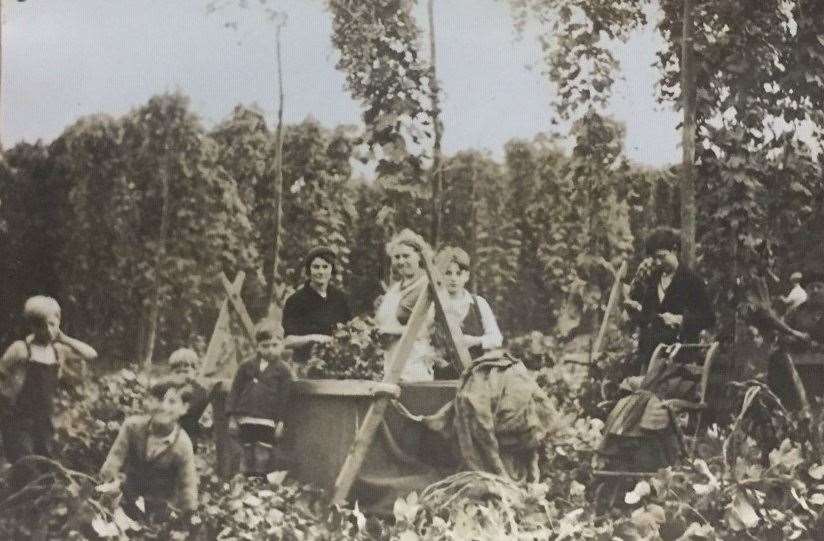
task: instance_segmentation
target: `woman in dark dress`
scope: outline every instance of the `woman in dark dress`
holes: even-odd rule
[[[337,259],[334,251],[327,247],[316,247],[309,252],[304,261],[305,272],[308,278],[305,284],[292,294],[286,301],[283,316],[283,326],[286,334],[285,343],[286,347],[293,350],[293,360],[302,364],[310,357],[313,345],[330,341],[332,333],[338,324],[348,322],[352,316],[348,296],[330,284],[331,280],[337,269]]]

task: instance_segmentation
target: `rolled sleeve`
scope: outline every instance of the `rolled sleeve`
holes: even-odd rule
[[[501,347],[503,342],[503,337],[491,308],[487,301],[481,297],[476,296],[476,300],[481,317],[484,334],[481,338],[481,347],[486,350],[496,349]]]
[[[178,448],[179,454],[179,463],[177,489],[177,498],[182,511],[192,511],[197,508],[198,496],[198,477],[196,469],[193,448],[191,441],[186,432],[181,432],[179,436]]]
[[[134,423],[133,419],[128,418],[124,421],[100,471],[100,478],[106,482],[115,480],[121,472],[128,455],[132,427]]]

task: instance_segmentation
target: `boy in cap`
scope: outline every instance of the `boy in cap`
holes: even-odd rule
[[[237,430],[243,449],[243,469],[247,475],[266,475],[270,469],[279,428],[288,405],[291,380],[291,372],[284,360],[284,348],[283,329],[277,324],[264,321],[257,325],[255,332],[257,344],[257,354],[240,365],[235,375],[226,404],[226,412],[230,419],[229,424],[230,430]]]

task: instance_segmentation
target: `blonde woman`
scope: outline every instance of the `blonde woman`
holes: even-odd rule
[[[431,248],[421,236],[408,229],[404,229],[393,237],[386,247],[387,253],[391,259],[393,272],[397,278],[385,294],[377,309],[375,319],[379,330],[390,339],[391,344],[387,349],[386,362],[390,359],[405,329],[413,308],[420,294],[429,284],[424,269],[424,258],[431,258]],[[436,355],[430,340],[431,317],[418,334],[401,377],[401,381],[430,381],[434,379],[434,366]]]

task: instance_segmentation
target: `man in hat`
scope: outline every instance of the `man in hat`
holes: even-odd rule
[[[625,304],[626,309],[633,314],[639,327],[639,338],[638,367],[642,372],[646,367],[654,350],[659,344],[684,343],[698,342],[701,331],[711,328],[715,323],[715,317],[704,282],[695,272],[679,261],[680,235],[676,229],[662,227],[654,230],[647,238],[645,244],[646,252],[650,258],[649,271]]]
[[[820,272],[814,271],[804,273],[804,279],[807,299],[786,316],[786,323],[794,332],[790,334],[784,334],[782,338],[781,350],[771,356],[768,367],[768,384],[789,409],[797,409],[800,405],[788,367],[782,356],[783,353],[800,354],[821,349],[824,344],[824,275]],[[796,370],[806,386],[822,378],[822,364],[804,364],[796,366]]]
[[[338,269],[335,252],[329,247],[321,246],[310,250],[304,261],[304,269],[307,276],[307,282],[286,300],[283,315],[283,325],[286,336],[285,346],[293,351],[293,361],[302,363],[309,359],[313,345],[330,341],[332,333],[338,324],[348,322],[352,317],[348,297],[330,284],[332,277]]]
[[[786,296],[780,297],[781,302],[786,306],[787,313],[791,312],[807,300],[808,294],[801,284],[803,276],[800,272],[794,272],[790,277],[791,289]]]

